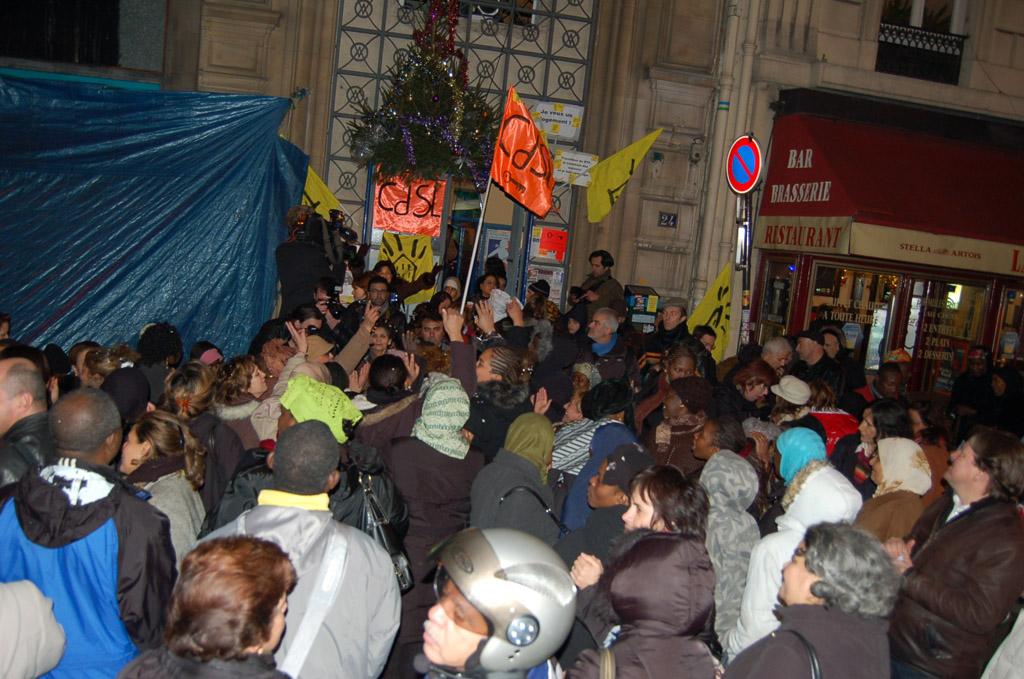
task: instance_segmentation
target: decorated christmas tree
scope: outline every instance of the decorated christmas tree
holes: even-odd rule
[[[468,86],[466,55],[455,46],[455,35],[459,17],[459,0],[431,0],[423,26],[413,33],[414,42],[406,53],[401,53],[390,73],[391,85],[383,94],[380,106],[376,111],[364,106],[358,119],[350,124],[352,153],[360,162],[373,164],[379,177],[398,177],[403,179],[431,180],[445,175],[472,180],[479,190],[485,188],[500,114],[488,104],[482,91]]]

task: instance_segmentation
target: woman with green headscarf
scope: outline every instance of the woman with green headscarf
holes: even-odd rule
[[[464,528],[470,511],[470,491],[473,481],[484,465],[484,453],[464,440],[460,432],[469,416],[470,400],[459,381],[436,373],[427,378],[431,383],[423,398],[422,413],[412,426],[412,435],[394,438],[380,452],[388,466],[397,488],[409,508],[409,528],[404,541],[416,584],[413,589],[402,596],[401,626],[384,677],[406,677],[415,675],[414,659],[423,649],[423,624],[436,598],[429,581],[422,581],[433,564],[427,565],[427,556],[432,547]]]
[[[525,413],[516,418],[509,428],[504,444],[495,457],[477,476],[472,486],[470,524],[481,529],[500,527],[520,530],[551,544],[558,538],[558,525],[545,511],[553,504],[552,491],[546,484],[548,470],[551,464],[554,436],[552,425],[545,416],[534,413]]]

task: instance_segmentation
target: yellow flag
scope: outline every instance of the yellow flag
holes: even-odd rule
[[[331,191],[328,187],[312,168],[308,168],[306,182],[304,187],[302,204],[309,205],[319,202],[316,208],[316,212],[326,219],[329,219],[329,210],[340,208],[340,201]]]
[[[413,281],[423,274],[429,272],[433,267],[433,256],[430,236],[422,235],[406,235],[389,232],[383,232],[382,237],[379,259],[392,262],[399,276],[406,281]],[[428,288],[413,295],[404,300],[405,304],[410,305],[430,300],[435,292],[433,288]]]
[[[730,319],[732,265],[728,264],[715,280],[693,312],[689,316],[686,324],[691,333],[697,325],[707,325],[715,330],[717,338],[715,348],[711,353],[716,362],[722,360],[725,348],[728,343]]]
[[[588,211],[588,222],[595,223],[601,221],[612,209],[643,157],[664,129],[660,128],[590,168],[590,182],[587,193]]]

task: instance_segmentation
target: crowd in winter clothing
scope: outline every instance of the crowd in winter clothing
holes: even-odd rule
[[[553,546],[577,586],[576,623],[556,659],[571,679],[604,676],[609,668],[620,678],[806,677],[816,665],[824,677],[1008,677],[1019,668],[1024,630],[1016,615],[1024,585],[1024,521],[1019,506],[1024,485],[1024,380],[1014,366],[993,367],[988,349],[974,347],[947,403],[909,399],[904,362],[884,362],[873,377],[845,350],[843,330],[827,326],[745,347],[720,363],[712,357],[718,338],[709,326],[688,327],[685,301],[663,298],[654,330],[643,334],[631,326],[609,252],[591,253],[591,273],[560,310],[546,281],[533,281],[522,303],[502,294],[505,271],[490,260],[461,313],[462,282],[449,277],[426,303],[404,302],[435,284],[431,276],[403,282],[390,263],[348,271],[341,286],[321,253],[302,242],[279,253],[284,301],[281,317],[264,322],[245,354],[229,357],[207,340],[186,353],[177,329],[160,321],[111,348],[84,339],[66,350],[0,340],[0,540],[0,675],[14,677],[415,677],[428,611],[435,602],[431,550],[464,527],[517,529]],[[352,289],[352,303],[338,304],[335,290]]]

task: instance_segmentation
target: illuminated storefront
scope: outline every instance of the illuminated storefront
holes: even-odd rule
[[[775,123],[754,241],[760,262],[752,312],[758,342],[780,334],[794,334],[818,318],[842,330],[850,353],[870,372],[878,368],[882,355],[901,348],[912,356],[911,390],[948,393],[954,378],[965,369],[966,352],[973,343],[991,346],[1000,360],[1019,359],[1024,287],[1024,233],[1020,208],[1024,206],[1024,150],[948,139],[935,135],[798,113],[779,117]]]

